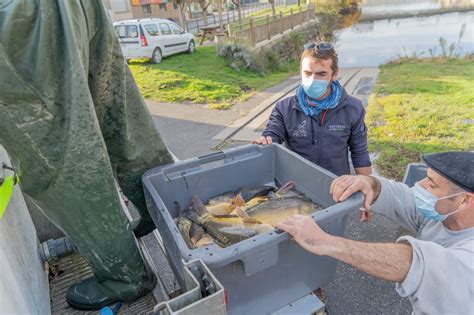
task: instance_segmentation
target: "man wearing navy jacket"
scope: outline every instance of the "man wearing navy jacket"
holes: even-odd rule
[[[261,137],[252,142],[258,144],[285,143],[289,149],[320,166],[338,175],[350,174],[350,170],[348,154],[350,150],[352,164],[357,174],[370,175],[372,171],[367,145],[367,129],[364,121],[365,111],[361,101],[349,95],[336,79],[338,74],[338,58],[332,43],[310,43],[305,45],[305,49],[301,58],[301,70],[302,84],[298,88],[296,94],[278,102],[271,114],[268,124]]]

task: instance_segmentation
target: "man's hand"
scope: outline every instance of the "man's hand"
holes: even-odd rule
[[[252,144],[268,145],[273,143],[271,142],[273,142],[271,137],[270,136],[264,137],[266,136],[260,136],[260,137],[252,141]]]
[[[324,250],[330,242],[332,236],[323,231],[310,216],[299,215],[295,215],[288,218],[282,222],[276,224],[276,227],[290,234],[298,244],[308,251],[320,255],[324,255]]]
[[[370,207],[380,192],[380,182],[376,179],[372,177],[361,175],[356,176],[344,175],[333,181],[330,188],[333,198],[337,202],[344,201],[357,191],[361,191],[365,196],[364,208],[361,208],[360,219],[361,222],[366,222],[371,220],[373,215],[370,209]]]
[[[349,197],[356,192],[361,191],[365,196],[364,208],[370,211],[370,207],[380,192],[380,182],[376,179],[372,177],[361,175],[354,176],[352,175],[344,175],[337,178],[331,183],[330,192],[336,202],[341,202],[345,200]]]

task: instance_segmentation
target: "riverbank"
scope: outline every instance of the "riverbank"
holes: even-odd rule
[[[369,101],[366,120],[369,127],[369,151],[377,152],[378,158],[375,163],[378,172],[384,176],[401,180],[408,163],[420,161],[420,154],[450,150],[474,150],[474,91],[472,87],[474,80],[474,56],[461,59],[435,58],[431,59],[416,59],[406,58],[381,66],[377,82]]]

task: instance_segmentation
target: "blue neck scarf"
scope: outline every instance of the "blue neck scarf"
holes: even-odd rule
[[[296,95],[298,100],[298,104],[302,111],[308,116],[314,116],[319,114],[323,110],[335,108],[338,104],[343,94],[343,88],[337,80],[332,83],[330,95],[323,99],[319,100],[309,99],[301,85],[297,88]],[[309,101],[312,103],[310,105]]]

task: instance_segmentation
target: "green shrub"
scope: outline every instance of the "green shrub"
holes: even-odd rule
[[[266,72],[264,66],[258,62],[258,56],[247,48],[236,44],[225,44],[220,48],[218,52],[219,56],[227,60],[229,66],[237,71],[246,70],[257,73],[262,75]]]

